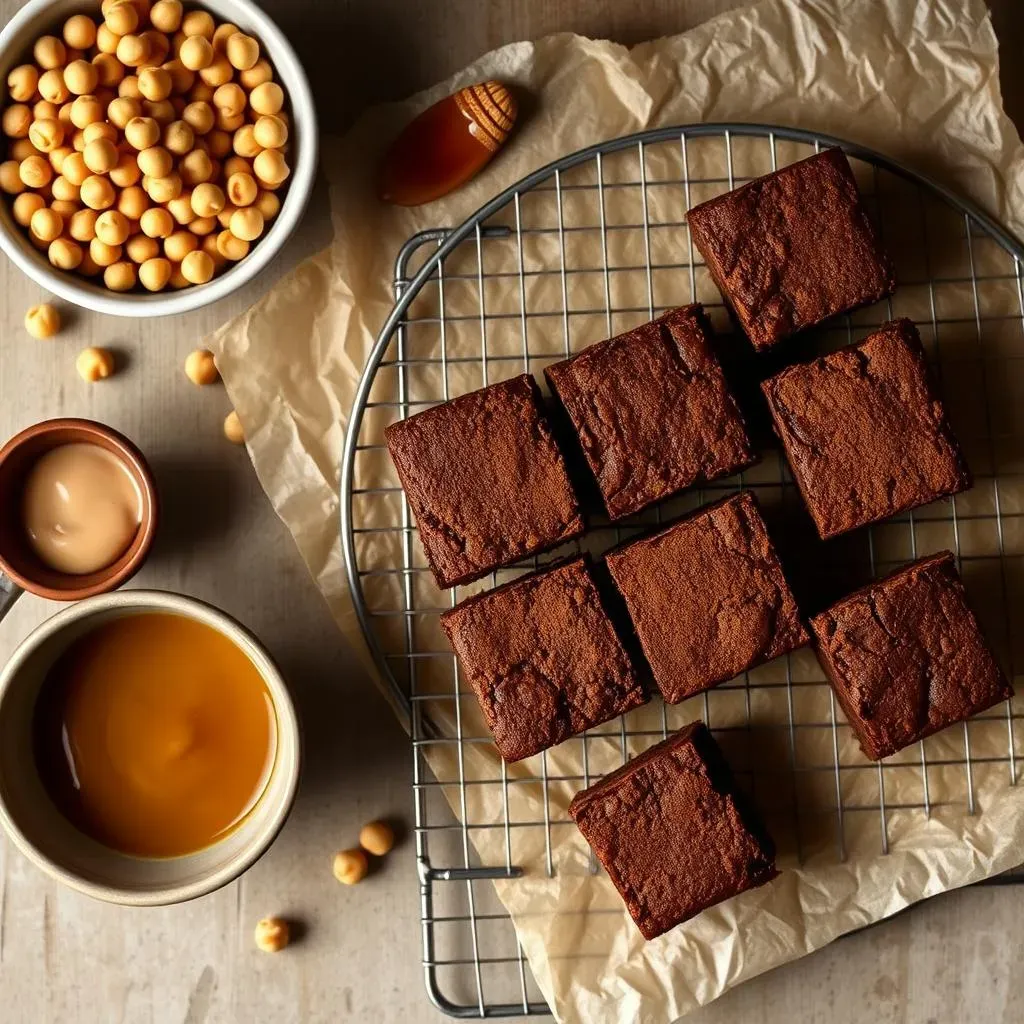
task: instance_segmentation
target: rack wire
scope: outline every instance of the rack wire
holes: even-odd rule
[[[499,760],[436,620],[455,601],[584,547],[597,555],[620,540],[738,488],[751,487],[764,503],[800,517],[800,502],[781,456],[766,447],[762,463],[738,477],[705,486],[614,528],[597,513],[584,540],[447,593],[437,591],[420,552],[411,512],[385,454],[382,429],[389,423],[470,390],[546,365],[678,305],[702,300],[719,329],[730,329],[724,306],[690,240],[684,211],[696,203],[829,145],[845,149],[896,263],[900,287],[890,300],[828,323],[787,351],[787,361],[865,336],[883,321],[905,314],[916,320],[977,482],[971,491],[859,532],[821,556],[817,582],[846,588],[935,550],[952,547],[990,641],[1013,679],[1024,660],[1011,622],[1024,605],[1024,429],[1016,409],[1024,407],[1024,249],[1002,227],[946,189],[879,154],[825,135],[746,123],[668,128],[603,143],[543,168],[499,195],[458,228],[419,232],[397,254],[394,303],[357,389],[342,465],[342,541],[356,610],[372,654],[408,719],[413,753],[413,787],[425,981],[432,1002],[454,1017],[490,1017],[549,1012],[492,881],[514,884],[528,850],[552,877],[569,828],[564,798],[697,716],[709,723],[782,844],[782,856],[802,865],[886,854],[910,816],[981,810],[990,795],[1017,783],[1021,716],[1013,701],[876,764],[862,758],[813,656],[797,651],[674,708],[657,702],[563,745],[511,768]]]

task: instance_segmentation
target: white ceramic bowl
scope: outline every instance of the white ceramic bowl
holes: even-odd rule
[[[253,279],[275,257],[298,224],[313,188],[318,156],[316,113],[307,78],[290,43],[266,14],[251,0],[204,0],[194,6],[209,10],[218,22],[230,22],[259,40],[263,52],[275,67],[275,77],[285,91],[292,120],[289,158],[292,168],[280,213],[246,258],[204,285],[151,294],[113,292],[87,278],[52,268],[44,253],[34,249],[12,217],[6,196],[0,203],[0,247],[21,270],[50,292],[71,303],[98,312],[125,317],[150,317],[180,314],[217,301]],[[71,14],[82,13],[98,16],[101,0],[29,0],[0,32],[0,83],[5,82],[9,70],[26,60],[36,39],[43,34],[60,34],[61,25]]]
[[[50,876],[94,898],[125,905],[148,906],[177,903],[209,893],[237,877],[261,856],[282,828],[293,802],[300,773],[301,745],[299,725],[288,690],[272,660],[255,638],[229,616],[199,601],[167,592],[130,590],[85,599],[48,619],[22,642],[0,674],[0,822],[19,850]],[[170,612],[200,621],[226,636],[249,657],[266,683],[276,714],[276,752],[264,789],[254,807],[229,835],[207,848],[186,856],[156,859],[130,857],[103,846],[76,829],[56,808],[36,771],[33,744],[33,718],[37,695],[51,665],[74,640],[111,618],[143,612]]]

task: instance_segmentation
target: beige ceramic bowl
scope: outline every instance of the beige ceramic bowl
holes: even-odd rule
[[[0,822],[17,847],[34,863],[56,879],[85,894],[109,902],[137,906],[161,905],[185,901],[209,893],[237,877],[262,855],[282,828],[293,802],[300,770],[300,731],[294,708],[285,683],[267,653],[251,634],[225,614],[199,601],[170,593],[154,591],[127,591],[88,598],[45,621],[21,643],[0,675]],[[147,612],[167,612],[187,616],[215,629],[236,644],[252,661],[265,681],[276,711],[276,751],[264,792],[246,818],[226,838],[192,855],[164,859],[137,858],[112,851],[79,832],[53,805],[36,771],[32,742],[32,721],[37,694],[50,666],[75,639],[111,618]]]
[[[0,247],[17,266],[42,287],[70,303],[101,313],[131,317],[150,317],[181,314],[219,300],[251,280],[274,259],[297,226],[312,191],[316,171],[318,146],[316,113],[308,80],[293,48],[272,20],[251,0],[206,0],[199,4],[187,3],[185,7],[207,9],[218,22],[230,22],[258,39],[285,92],[292,123],[289,157],[292,171],[282,195],[282,207],[267,233],[253,246],[249,255],[207,284],[153,294],[113,292],[87,278],[53,268],[44,254],[35,249],[12,217],[9,202],[0,200]],[[5,82],[9,71],[27,58],[37,37],[47,34],[59,34],[63,22],[75,12],[98,16],[101,0],[29,0],[0,32],[0,82]]]

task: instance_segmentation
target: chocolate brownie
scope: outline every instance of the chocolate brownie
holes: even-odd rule
[[[389,426],[384,433],[387,445],[417,523],[421,543],[438,585],[446,588],[478,579],[498,567],[555,546],[582,534],[584,524],[564,463],[542,409],[539,391],[531,375],[521,375],[434,407]]]
[[[644,938],[653,939],[713,905],[775,878],[775,845],[754,811],[736,789],[732,774],[718,746],[705,725],[698,721],[643,753],[573,799],[568,810],[624,900]]]
[[[711,329],[699,304],[674,310],[655,320],[609,340],[588,347],[575,357],[544,370],[550,385],[568,412],[591,470],[596,477],[609,514],[613,521],[625,517],[694,483],[730,475],[754,461],[742,417],[728,388],[711,344]]]
[[[883,759],[906,746],[1013,696],[1013,691],[985,641],[969,605],[951,552],[944,552],[921,560],[844,598],[811,620],[818,656],[864,753],[872,760]]]
[[[656,534],[632,542],[606,556],[609,570],[627,605],[643,651],[666,702],[675,703],[729,679],[750,668],[807,643],[809,639],[753,495],[745,491],[714,504]]]
[[[809,363],[788,368],[761,384],[777,433],[785,449],[792,473],[823,540],[970,487],[970,474],[930,378],[918,332],[911,320],[889,322],[865,339]]]
[[[894,271],[865,211],[848,161],[841,149],[828,149],[695,207],[687,213],[691,235],[720,291],[755,348],[763,351],[793,333],[858,306],[872,303],[892,293],[895,287]]]
[[[510,763],[532,755],[647,702],[647,696],[603,606],[587,560],[581,557],[546,571],[526,577],[463,602],[441,617],[442,625],[473,688],[502,757]]]

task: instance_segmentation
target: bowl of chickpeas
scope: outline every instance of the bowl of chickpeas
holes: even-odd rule
[[[71,303],[100,312],[133,317],[183,313],[218,300],[252,279],[273,259],[298,224],[313,187],[317,160],[316,115],[308,82],[294,50],[272,21],[250,0],[209,0],[200,7],[172,0],[29,0],[0,33],[0,80],[7,87],[0,113],[0,248],[38,284]]]

